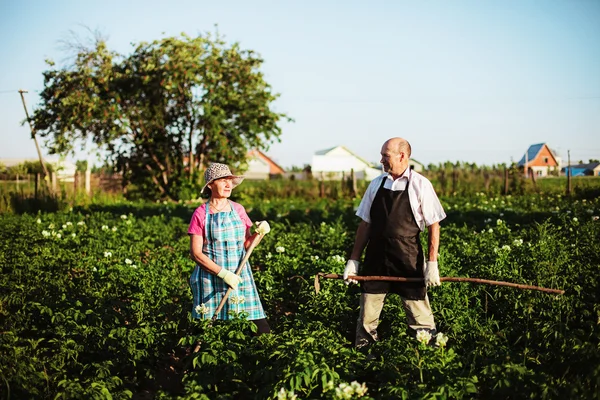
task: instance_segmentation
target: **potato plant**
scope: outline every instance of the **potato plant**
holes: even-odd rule
[[[449,217],[442,223],[440,264],[441,276],[466,276],[566,289],[564,296],[497,286],[449,282],[428,291],[438,328],[449,340],[442,346],[426,346],[408,335],[401,299],[391,295],[386,302],[379,331],[381,340],[364,351],[353,348],[359,290],[338,280],[322,280],[320,293],[316,294],[313,285],[316,272],[342,273],[358,221],[353,212],[359,200],[242,199],[253,220],[267,219],[273,229],[251,255],[255,278],[273,333],[254,337],[254,326],[241,314],[232,322],[191,320],[191,294],[188,281],[193,265],[188,256],[187,224],[196,205],[132,203],[93,205],[55,213],[0,216],[0,399],[140,398],[180,399],[437,398],[599,398],[600,388],[600,203],[599,199],[573,199],[556,196],[490,197],[480,194],[469,197],[442,198]]]

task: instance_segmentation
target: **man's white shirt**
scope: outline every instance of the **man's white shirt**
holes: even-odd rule
[[[409,181],[408,193],[411,207],[415,220],[421,231],[424,231],[426,227],[431,225],[444,219],[446,215],[430,181],[419,173],[407,168],[405,172],[398,179],[394,180],[389,173],[385,173],[372,180],[367,189],[355,214],[368,223],[370,223],[370,209],[374,199],[383,179],[385,179],[384,188],[394,191],[400,191],[405,190]]]

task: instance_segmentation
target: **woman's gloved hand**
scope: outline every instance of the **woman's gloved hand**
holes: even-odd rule
[[[242,281],[241,277],[231,272],[224,268],[221,268],[221,269],[217,275],[219,278],[223,279],[226,284],[230,286],[233,290],[236,290],[238,286]]]
[[[265,235],[270,232],[270,226],[268,222],[266,221],[259,221],[255,222],[255,224],[256,228],[255,229],[256,232],[262,235]]]

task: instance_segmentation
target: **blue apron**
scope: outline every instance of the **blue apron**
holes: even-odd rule
[[[206,202],[205,238],[202,252],[218,265],[234,273],[238,267],[242,258],[246,253],[244,247],[246,227],[231,203],[231,211],[211,214]],[[193,307],[192,314],[194,318],[211,319],[221,300],[229,287],[222,279],[208,272],[196,265],[189,282],[193,293]],[[248,314],[248,320],[254,320],[266,318],[258,293],[248,261],[244,266],[240,275],[242,280],[237,289],[231,292],[224,306],[219,313],[217,318],[225,320],[232,319],[235,313],[244,312]]]

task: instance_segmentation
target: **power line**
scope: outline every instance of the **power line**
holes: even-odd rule
[[[0,94],[13,93],[17,93],[21,90],[20,89],[16,89],[14,90],[0,90]],[[40,90],[32,90],[28,92],[35,93],[40,93]]]

